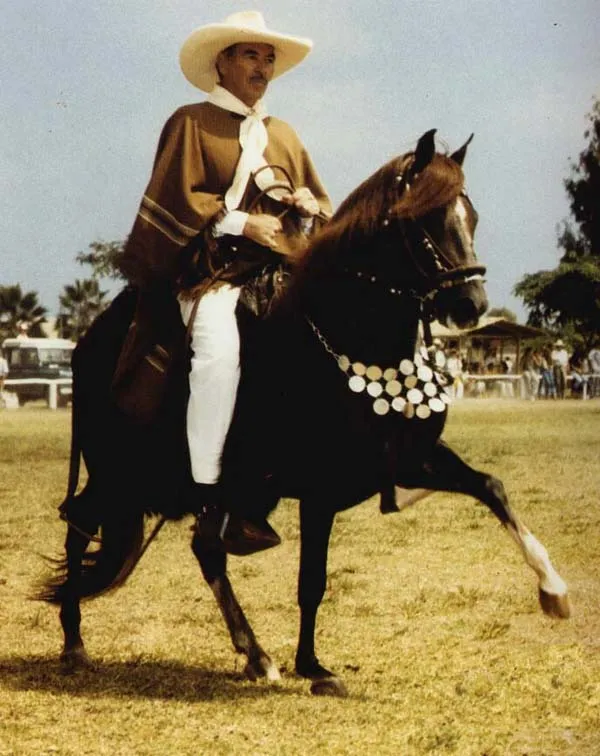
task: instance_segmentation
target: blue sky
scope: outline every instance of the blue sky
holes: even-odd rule
[[[203,99],[203,94],[187,83],[178,67],[178,52],[183,41],[196,26],[223,20],[231,11],[253,9],[262,11],[270,28],[312,38],[316,48],[302,65],[272,83],[267,100],[271,112],[290,122],[305,142],[335,204],[387,160],[412,148],[423,131],[437,127],[440,147],[457,148],[472,132],[476,133],[465,164],[468,188],[481,217],[476,239],[479,257],[488,267],[488,292],[492,306],[509,306],[523,319],[526,313],[510,291],[523,274],[557,265],[556,226],[569,212],[563,181],[585,143],[583,134],[594,95],[600,95],[600,10],[596,0],[367,0],[282,0],[243,2],[224,0],[98,0],[90,4],[76,0],[0,0],[0,89],[3,112],[0,121],[0,194],[3,210],[0,221],[0,284],[38,291],[41,303],[55,314],[62,286],[90,275],[74,258],[93,241],[123,239],[129,232],[150,171],[158,136],[165,120],[178,105]]]

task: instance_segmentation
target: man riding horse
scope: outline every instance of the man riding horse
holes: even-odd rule
[[[127,373],[127,362],[140,352],[131,343],[143,343],[156,322],[166,292],[167,299],[177,295],[182,319],[189,332],[191,355],[186,429],[193,482],[190,508],[198,512],[199,533],[208,540],[220,539],[222,548],[232,553],[249,553],[280,543],[277,535],[267,523],[249,523],[225,512],[220,489],[221,456],[234,410],[240,373],[240,343],[235,311],[243,286],[260,272],[301,257],[309,237],[330,216],[331,204],[304,146],[290,125],[268,115],[263,99],[269,82],[301,62],[312,48],[312,41],[268,30],[259,12],[238,12],[221,22],[196,29],[182,46],[179,63],[188,81],[209,94],[205,102],[180,107],[167,121],[160,138],[152,174],[123,254],[122,271],[140,292],[136,315],[116,373]]]

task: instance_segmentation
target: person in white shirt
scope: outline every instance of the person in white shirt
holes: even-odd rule
[[[567,382],[567,377],[569,365],[569,360],[570,356],[566,349],[562,338],[555,341],[554,346],[551,352],[551,359],[553,375],[557,398],[564,398]]]
[[[588,358],[590,373],[589,394],[590,398],[600,396],[600,345],[596,345],[588,352]]]
[[[0,351],[0,398],[3,392],[5,380],[7,377],[9,372],[9,368],[8,363],[6,359],[3,355],[1,348]]]

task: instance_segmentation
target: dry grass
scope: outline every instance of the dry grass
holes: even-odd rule
[[[337,518],[330,558],[329,589],[320,614],[318,649],[322,661],[342,675],[351,691],[347,700],[310,697],[307,684],[292,675],[297,628],[295,597],[298,546],[296,506],[284,501],[273,518],[285,544],[272,552],[230,562],[233,583],[261,642],[285,670],[280,686],[245,682],[210,592],[202,581],[189,547],[188,522],[165,528],[124,589],[85,605],[83,629],[89,652],[101,663],[99,671],[63,676],[57,661],[61,640],[55,608],[26,600],[45,567],[38,554],[59,554],[65,530],[55,511],[66,486],[69,414],[37,408],[0,412],[0,712],[0,754],[176,754],[377,754],[542,755],[600,753],[599,473],[600,402],[535,403],[481,401],[453,406],[446,439],[472,464],[502,477],[517,511],[549,550],[554,563],[570,585],[576,613],[569,622],[549,620],[537,608],[535,577],[489,512],[465,497],[436,494],[402,515],[379,516],[375,499]]]

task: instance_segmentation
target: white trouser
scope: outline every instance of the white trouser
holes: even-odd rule
[[[192,350],[191,367],[189,379],[190,393],[187,411],[187,436],[190,454],[192,475],[195,482],[209,484],[217,482],[220,474],[221,455],[234,410],[240,371],[239,361],[240,343],[235,311],[240,292],[239,288],[225,284],[209,291],[202,296],[197,308],[192,328],[190,345]],[[179,299],[183,321],[187,325],[194,301]]]

